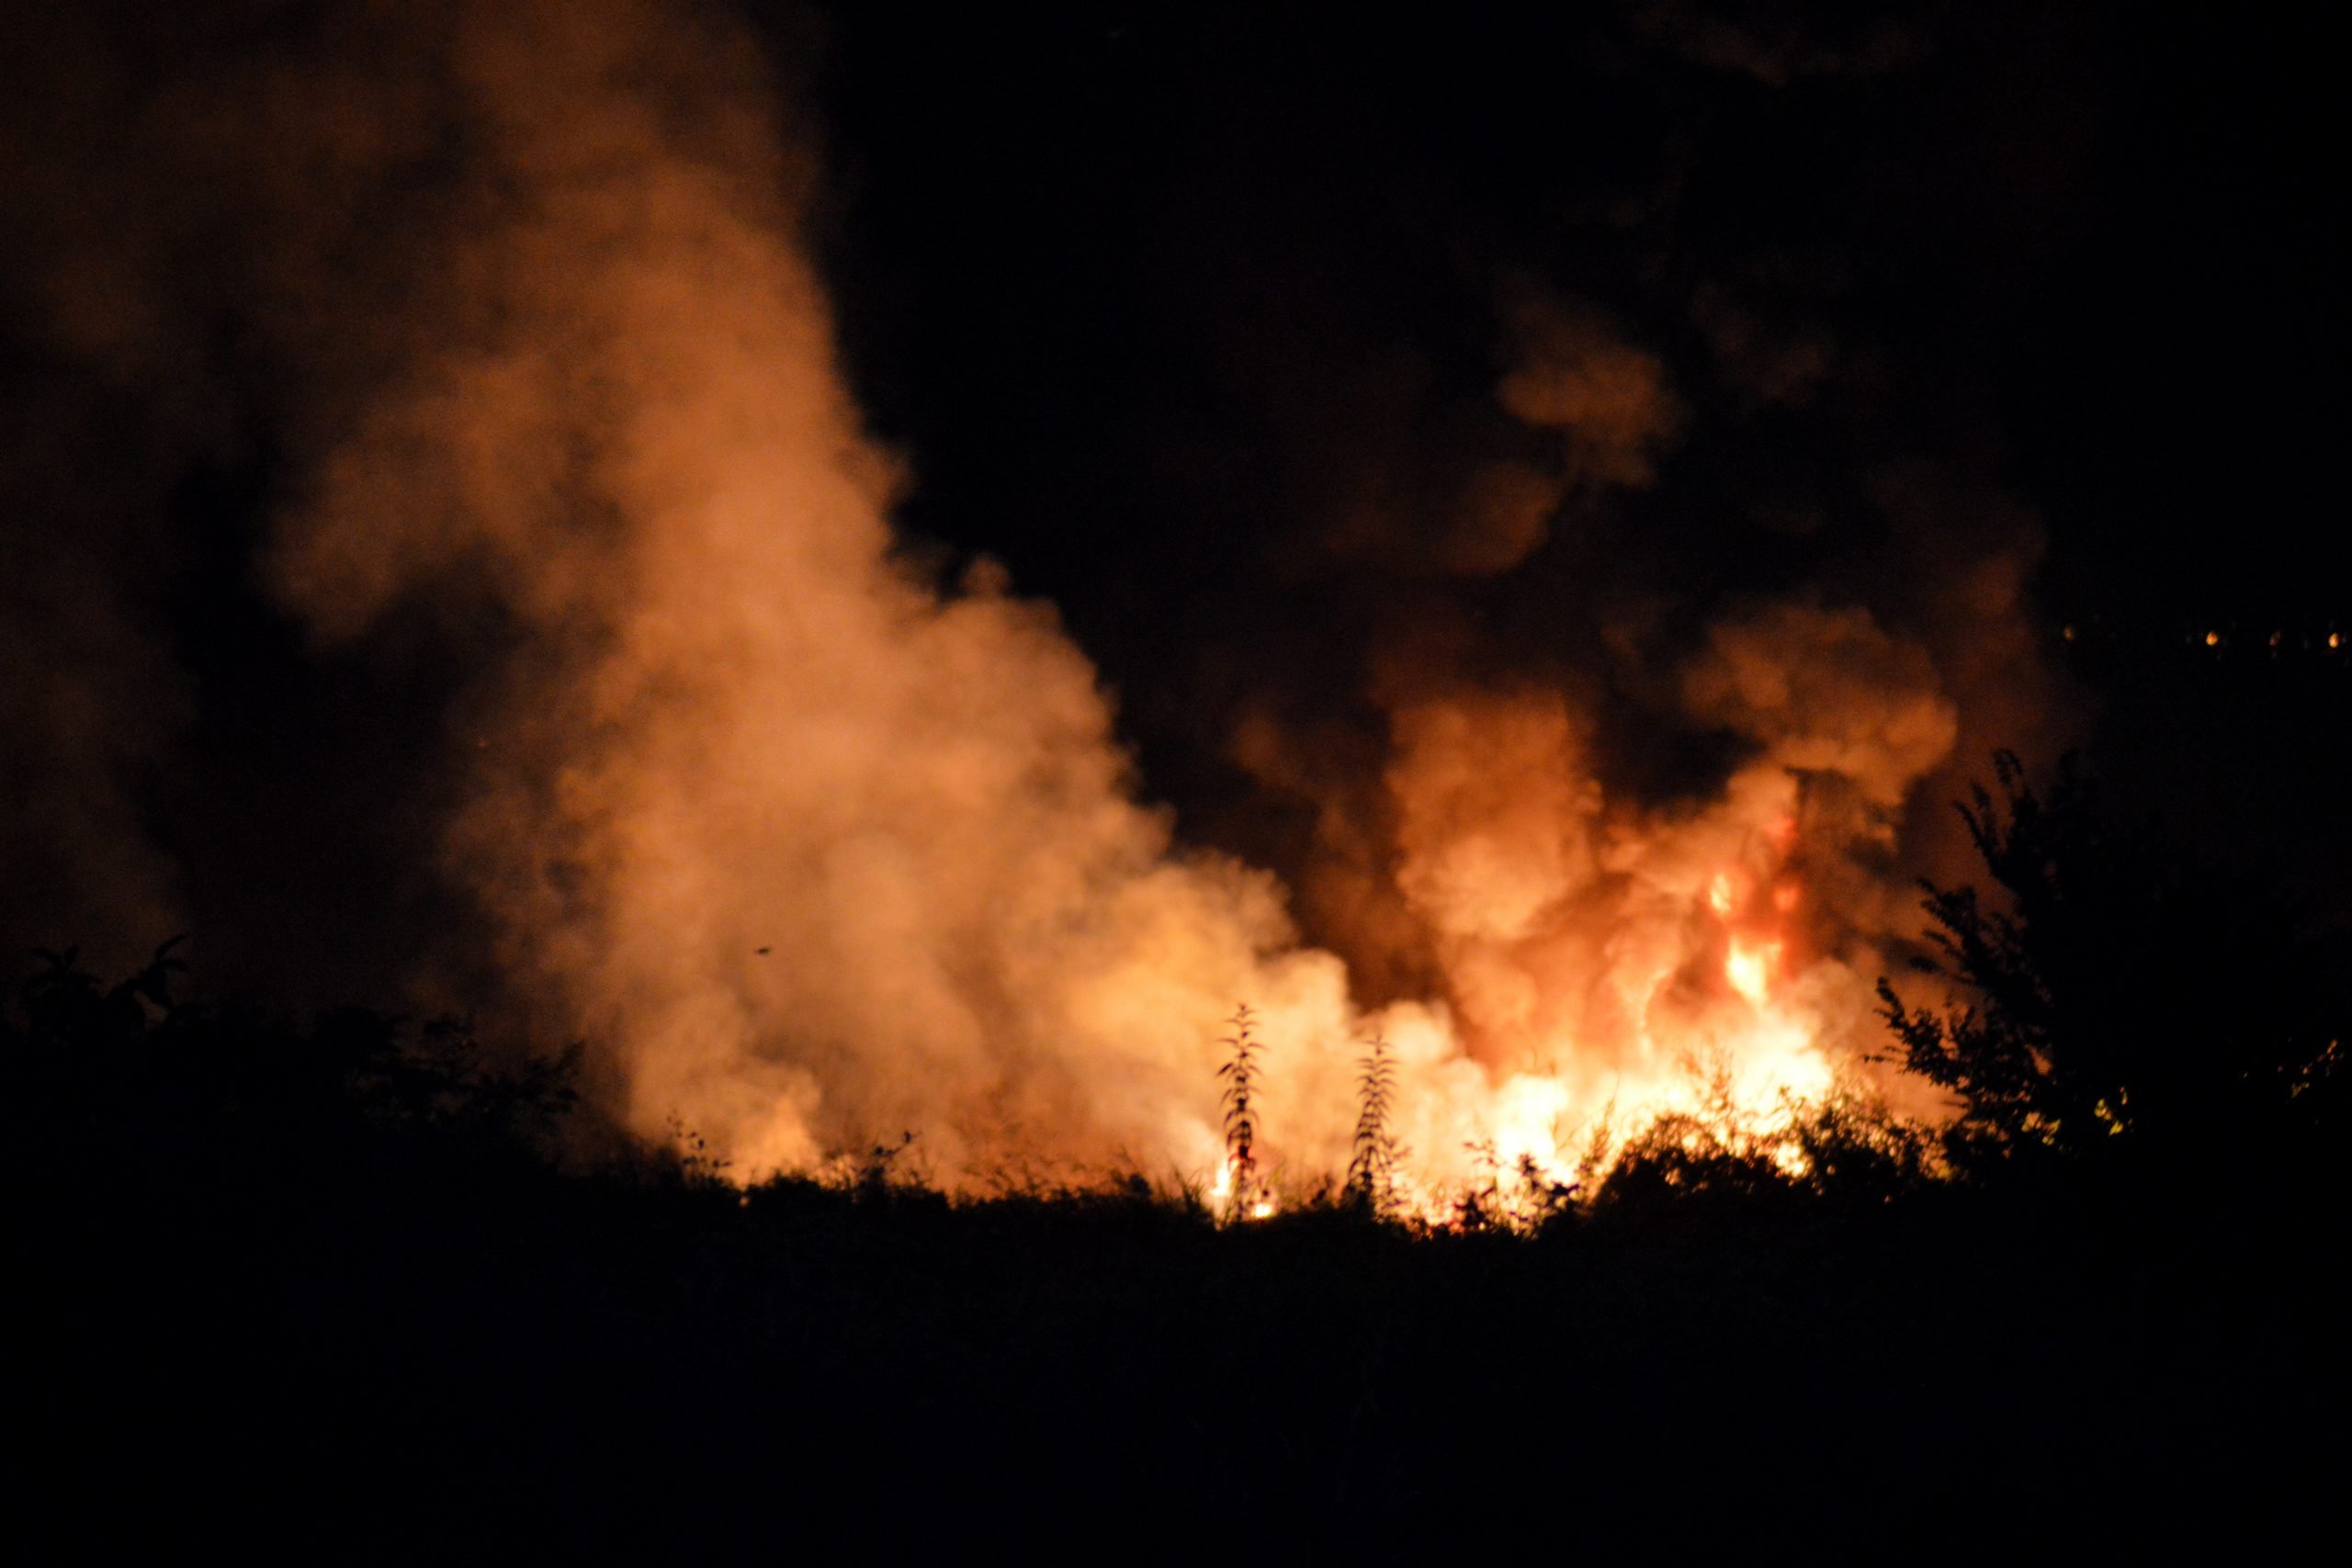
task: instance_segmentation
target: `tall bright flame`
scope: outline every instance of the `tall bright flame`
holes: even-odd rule
[[[1732,937],[1724,968],[1725,976],[1733,990],[1757,1008],[1762,1009],[1769,1001],[1772,970],[1781,956],[1781,943],[1758,941],[1740,936]]]

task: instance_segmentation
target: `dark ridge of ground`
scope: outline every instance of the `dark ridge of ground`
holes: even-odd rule
[[[462,1039],[416,1043],[358,1014],[297,1034],[249,1021],[184,1015],[108,1035],[102,1008],[74,1051],[7,1036],[8,1383],[24,1486],[9,1531],[27,1562],[213,1546],[243,1560],[904,1558],[919,1551],[1144,1562],[1216,1555],[1430,1561],[1475,1551],[1858,1555],[2070,1544],[2124,1551],[2219,1520],[2249,1545],[2330,1517],[2345,1456],[2344,1183],[2331,1146],[2229,1155],[2193,1173],[2119,1160],[1939,1182],[1881,1171],[1849,1186],[1796,1187],[1735,1162],[1610,1181],[1533,1234],[1411,1234],[1330,1206],[1227,1228],[1181,1198],[1134,1188],[960,1203],[887,1179],[733,1189],[669,1155],[560,1168],[540,1141],[563,1107],[560,1077],[489,1075]]]

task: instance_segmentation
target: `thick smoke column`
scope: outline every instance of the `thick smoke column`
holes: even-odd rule
[[[901,478],[845,394],[826,299],[798,233],[811,179],[748,39],[651,0],[588,4],[249,8],[187,40],[192,64],[83,104],[85,202],[64,201],[17,302],[79,385],[182,386],[249,412],[280,473],[259,580],[307,631],[313,660],[456,669],[420,783],[437,870],[479,919],[421,956],[419,998],[489,1008],[542,1045],[586,1040],[614,1110],[641,1133],[689,1125],[750,1175],[911,1129],[943,1180],[1013,1164],[1203,1171],[1217,1159],[1214,1070],[1219,1021],[1245,1000],[1264,1019],[1268,1143],[1310,1172],[1344,1166],[1358,1043],[1377,1027],[1398,1047],[1401,1132],[1424,1179],[1459,1173],[1474,1156],[1546,1161],[1604,1103],[1665,1103],[1690,1067],[1721,1063],[1750,1101],[1828,1084],[1907,905],[1906,818],[1965,745],[1962,691],[2015,675],[2016,551],[1996,540],[1897,629],[1835,592],[1758,599],[1714,616],[1699,641],[1661,657],[1624,603],[1586,595],[1598,637],[1642,671],[1657,723],[1727,737],[1733,760],[1701,787],[1664,797],[1613,784],[1597,682],[1558,660],[1515,669],[1409,616],[1367,681],[1383,733],[1325,756],[1297,725],[1243,725],[1234,750],[1271,789],[1315,801],[1318,858],[1302,890],[1385,1011],[1360,1017],[1341,959],[1298,944],[1278,882],[1226,857],[1178,850],[1166,815],[1142,804],[1094,670],[1056,621],[985,562],[942,584],[904,558],[888,520]],[[1425,577],[1496,581],[1657,479],[1686,420],[1668,367],[1596,310],[1526,289],[1503,316],[1516,352],[1492,399],[1515,433],[1423,517],[1342,518],[1322,547],[1361,558],[1422,549]],[[75,615],[95,643],[64,660],[9,650],[55,678],[40,698],[52,778],[9,773],[28,802],[79,802],[54,838],[124,848],[65,860],[152,922],[167,915],[169,876],[120,804],[114,730],[70,716],[121,714],[160,654],[100,577]],[[146,408],[155,474],[240,437],[180,410]],[[19,491],[54,499],[82,483],[20,460]],[[137,488],[103,502],[117,521],[161,504]]]
[[[1344,1038],[1344,986],[1331,960],[1293,954],[1275,890],[1238,867],[1171,858],[1163,820],[1135,803],[1093,672],[1042,608],[1014,600],[985,568],[943,592],[893,558],[890,462],[865,441],[836,373],[825,304],[778,199],[786,167],[762,137],[763,101],[704,63],[741,58],[736,41],[679,28],[651,7],[537,7],[454,21],[445,48],[468,164],[448,239],[414,259],[438,285],[409,322],[405,356],[322,442],[311,491],[284,522],[273,579],[325,637],[356,637],[405,599],[489,607],[512,650],[480,686],[467,802],[447,835],[448,869],[480,894],[500,935],[493,964],[552,1037],[573,1032],[619,1050],[629,1118],[649,1131],[682,1118],[749,1171],[808,1163],[857,1138],[916,1128],[943,1176],[1012,1152],[1044,1160],[1208,1156],[1209,1043],[1220,1015],[1247,996],[1308,1047]]]
[[[64,394],[22,400],[52,413],[10,463],[12,558],[28,604],[9,618],[11,898],[25,916],[103,934],[113,964],[177,925],[168,871],[131,799],[141,758],[185,728],[165,637],[120,555],[162,526],[174,474],[261,429],[287,475],[262,576],[310,629],[318,657],[413,662],[420,645],[461,669],[426,797],[456,802],[438,835],[442,873],[479,904],[488,951],[458,940],[427,954],[421,996],[495,1008],[544,1044],[591,1041],[620,1113],[650,1133],[683,1120],[752,1173],[910,1126],[946,1178],[979,1160],[1213,1159],[1211,1046],[1219,1019],[1246,996],[1302,1050],[1345,1035],[1343,980],[1330,959],[1292,953],[1276,889],[1229,863],[1172,857],[1163,818],[1136,804],[1093,672],[1041,607],[1014,600],[985,566],[943,592],[898,561],[885,515],[895,477],[843,397],[820,289],[793,236],[805,171],[776,141],[775,112],[749,40],[650,4],[232,8],[185,25],[61,18],[17,55],[48,64],[8,141],[39,242],[11,283],[11,321]],[[124,39],[177,48],[169,68],[141,63]],[[107,533],[76,539],[77,510]]]

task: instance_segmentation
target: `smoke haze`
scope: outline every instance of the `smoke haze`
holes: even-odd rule
[[[1246,1001],[1270,1041],[1267,1140],[1303,1173],[1344,1166],[1361,1041],[1385,1032],[1404,1068],[1402,1135],[1432,1181],[1466,1169],[1473,1144],[1551,1163],[1603,1105],[1669,1102],[1694,1064],[1719,1063],[1751,1103],[1830,1087],[1872,1028],[1871,987],[1913,931],[1916,875],[1956,872],[1964,848],[1942,807],[1996,744],[2046,750],[2062,725],[2024,617],[2038,525],[1962,459],[1881,438],[1839,446],[1884,388],[1870,346],[1820,319],[1839,268],[1792,248],[1680,279],[1677,318],[1482,261],[1472,355],[1364,340],[1352,281],[1298,320],[1271,322],[1205,273],[1168,298],[1218,300],[1217,353],[1258,434],[1221,444],[1155,420],[1146,445],[1180,461],[1265,443],[1269,462],[1195,462],[1162,502],[1213,520],[1235,471],[1264,499],[1220,564],[1241,581],[1209,595],[1172,570],[1127,645],[1176,649],[1136,725],[1219,779],[1184,833],[1152,799],[1106,684],[1056,612],[982,552],[921,547],[893,528],[927,461],[876,440],[851,395],[819,255],[824,159],[802,104],[820,64],[703,7],[595,4],[221,6],[164,21],[133,6],[17,21],[6,156],[27,240],[5,273],[10,406],[33,411],[6,462],[7,940],[79,940],[114,966],[191,923],[233,975],[356,875],[400,917],[322,916],[346,951],[295,957],[320,986],[390,974],[415,1006],[475,1008],[541,1046],[586,1040],[608,1108],[648,1136],[683,1122],[750,1176],[910,1132],[942,1180],[1018,1168],[1204,1171],[1216,1163],[1219,1024]],[[1646,7],[1634,32],[1769,85],[1903,70],[1927,47],[1913,32],[1775,43]],[[1098,524],[1182,551],[1185,524],[1143,514]],[[1621,231],[1663,203],[1664,174],[1603,211]],[[214,605],[276,630],[190,630]],[[1318,264],[1272,234],[1268,275]],[[265,666],[279,684],[238,689],[221,674]]]

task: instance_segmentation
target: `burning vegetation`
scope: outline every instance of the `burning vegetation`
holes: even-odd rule
[[[2278,910],[2117,824],[2078,779],[2039,795],[2013,773],[1971,811],[2001,904],[1956,886],[1931,898],[1960,1010],[1939,1014],[1885,997],[1902,1064],[1955,1096],[1960,1114],[1931,1127],[1853,1099],[1791,1100],[1759,1121],[1724,1071],[1647,1121],[1603,1112],[1564,1172],[1503,1134],[1480,1141],[1458,1186],[1431,1190],[1394,1131],[1412,1111],[1386,1041],[1363,1048],[1345,1183],[1287,1192],[1258,1163],[1280,1052],[1244,1009],[1221,1039],[1225,1163],[1203,1186],[1030,1181],[947,1194],[923,1180],[920,1138],[888,1140],[815,1173],[744,1179],[691,1134],[654,1146],[579,1121],[573,1060],[514,1072],[466,1030],[344,1013],[306,1032],[188,1002],[172,953],[109,987],[59,954],[0,1019],[7,1199],[39,1359],[18,1395],[53,1438],[35,1474],[121,1473],[125,1443],[175,1454],[140,1497],[84,1537],[129,1544],[261,1506],[254,1488],[299,1487],[349,1548],[732,1546],[768,1538],[779,1498],[813,1510],[804,1537],[850,1543],[917,1502],[904,1541],[1052,1529],[1033,1516],[1040,1472],[1077,1497],[1067,1527],[1217,1506],[1154,1539],[1299,1529],[1368,1555],[1477,1536],[1524,1541],[1524,1520],[1462,1513],[1458,1468],[1488,1443],[1541,1476],[1574,1476],[1586,1540],[1636,1544],[1702,1494],[1678,1540],[1737,1543],[1767,1515],[1821,1529],[1977,1534],[2175,1528],[2184,1450],[2234,1516],[2256,1499],[2288,1520],[2325,1495],[2331,1452],[2267,1415],[2343,1387],[2341,1272],[2310,1237],[2343,1213],[2341,965],[2278,922]],[[2180,929],[2216,985],[2149,993],[2146,937]],[[1662,1446],[1727,1429],[1736,1451],[1659,1468]],[[955,1459],[910,1474],[892,1456],[917,1431]],[[1746,1440],[1757,1410],[1771,1411],[1774,1443]],[[1805,1490],[1826,1464],[1840,1480],[1831,1501]],[[1995,1489],[1998,1510],[1951,1511]],[[2049,1461],[2020,1481],[2021,1447]]]
[[[2010,491],[1996,397],[1945,368],[2011,298],[1938,273],[1900,310],[1878,252],[1798,242],[1822,149],[1862,147],[1941,29],[2004,58],[1958,19],[1825,35],[1673,4],[1610,9],[1577,65],[1639,141],[1524,201],[1533,227],[1447,225],[1444,185],[1330,139],[1260,137],[1330,107],[1277,60],[1247,105],[1168,137],[1198,153],[1136,231],[1177,373],[1134,371],[1132,451],[1081,421],[1038,446],[1101,514],[1046,549],[897,434],[889,349],[817,127],[826,51],[770,7],[615,0],[236,3],[175,13],[99,3],[0,29],[0,165],[23,216],[0,263],[0,390],[25,417],[0,449],[0,942],[56,942],[0,1011],[9,1190],[58,1364],[36,1406],[99,1453],[79,1376],[124,1345],[105,1389],[166,1388],[169,1436],[198,1452],[212,1407],[333,1431],[367,1464],[286,1460],[359,1517],[378,1474],[451,1509],[506,1463],[566,1494],[561,1540],[607,1545],[596,1510],[639,1481],[725,1498],[735,1542],[779,1470],[845,1497],[917,1451],[932,1487],[972,1508],[1099,1492],[1130,1512],[1318,1510],[1371,1537],[1389,1499],[1449,1543],[1463,1504],[1521,1512],[1520,1456],[1656,1520],[1700,1424],[1773,1452],[1711,1468],[1754,1510],[1847,1471],[1886,1518],[1962,1517],[2011,1470],[1978,1439],[2020,1407],[2064,1413],[2036,1506],[2110,1459],[2144,1481],[2158,1442],[2249,1425],[2243,1390],[2288,1380],[2344,1303],[2290,1242],[2311,1215],[2341,1225],[2344,933],[2166,840],[2060,758],[2084,727],[2075,679],[2141,656],[2341,699],[2340,618],[2037,619],[2042,525]],[[1043,327],[939,396],[971,413],[1050,379],[1057,408],[1097,401],[1085,345]],[[401,1002],[297,1025],[242,1001],[288,978]],[[1915,1468],[1871,1424],[1915,1388],[1961,1412]],[[1944,242],[1864,158],[1842,202]],[[2152,1365],[2199,1391],[2169,1426],[2114,1403]],[[1783,145],[1679,120],[1714,103],[1805,130]],[[1390,299],[1465,273],[1426,321],[1393,327]],[[1479,81],[1513,148],[1557,141]],[[1116,447],[1148,504],[1088,487]]]
[[[2041,681],[2017,629],[2022,530],[1943,541],[1951,583],[1882,604],[1818,587],[1726,600],[1675,647],[1655,605],[1593,600],[1617,694],[1557,659],[1508,671],[1417,624],[1363,673],[1369,753],[1339,771],[1277,704],[1237,722],[1232,753],[1268,795],[1314,810],[1295,887],[1230,854],[1184,844],[1139,790],[1102,682],[1055,616],[985,558],[946,577],[909,557],[889,518],[908,475],[861,427],[804,235],[808,172],[778,135],[754,49],[715,20],[619,0],[582,6],[332,8],[266,49],[206,54],[175,93],[107,104],[127,159],[93,175],[139,217],[143,251],[62,208],[32,274],[50,353],[118,378],[156,378],[225,319],[252,373],[286,389],[258,579],[317,660],[390,671],[425,659],[449,668],[423,779],[400,807],[467,940],[426,942],[402,982],[420,1008],[469,1010],[545,1048],[586,1043],[589,1092],[640,1136],[686,1125],[742,1180],[812,1168],[886,1131],[914,1130],[936,1180],[965,1188],[1009,1168],[1313,1184],[1351,1168],[1361,1041],[1385,1039],[1392,1182],[1426,1207],[1490,1168],[1565,1182],[1605,1107],[1630,1125],[1717,1100],[1764,1116],[1789,1099],[1872,1092],[1873,985],[1919,935],[1910,885],[1951,849],[1932,812],[1993,722]],[[1667,365],[1597,307],[1523,288],[1497,315],[1508,358],[1484,416],[1519,455],[1479,467],[1433,558],[1458,582],[1501,581],[1566,529],[1655,486],[1690,417]],[[1631,784],[1626,756],[1649,733],[1713,749],[1670,790]],[[1264,1077],[1219,1077],[1216,1022],[1241,998],[1256,1009]],[[85,816],[113,792],[97,767],[27,785]],[[1406,548],[1368,514],[1328,540],[1340,558]],[[175,916],[167,871],[157,892],[93,936]],[[223,258],[200,278],[159,260],[202,244]]]

